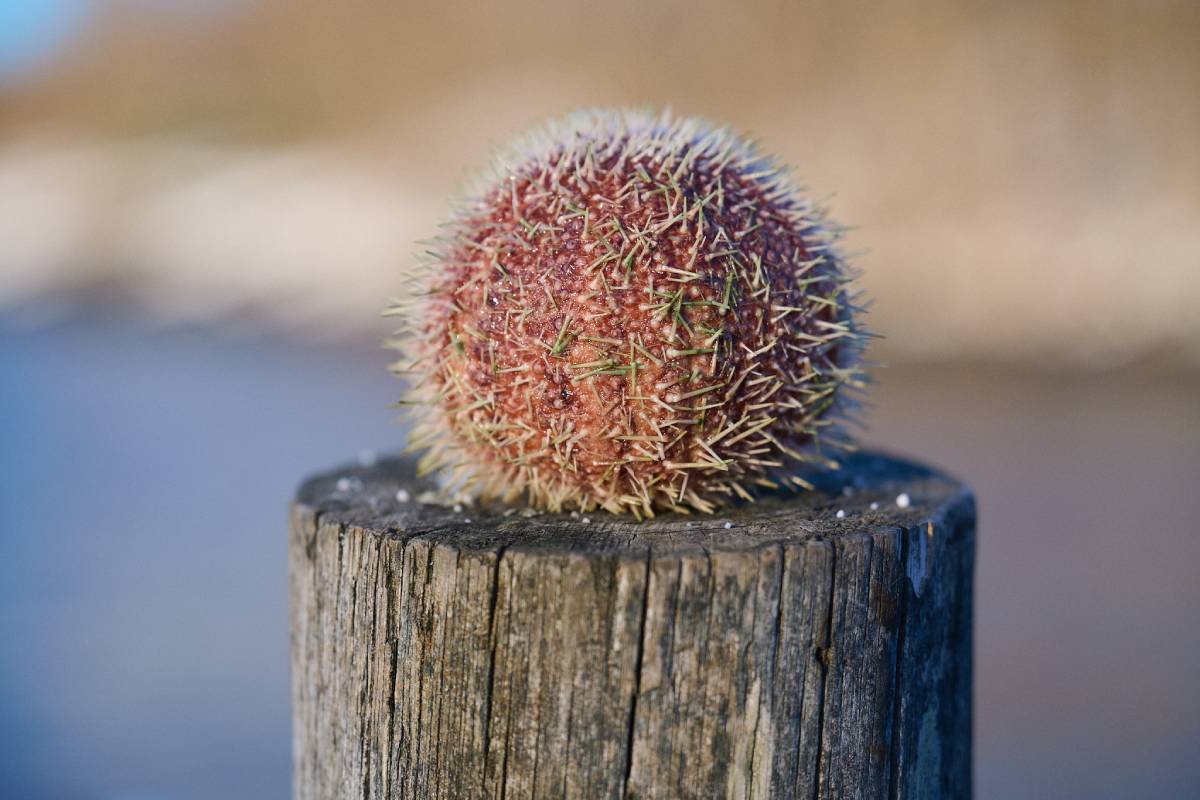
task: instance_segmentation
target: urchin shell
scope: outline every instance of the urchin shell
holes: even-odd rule
[[[397,339],[407,355],[396,369],[416,373],[414,446],[428,448],[423,466],[444,471],[454,484],[485,496],[518,497],[547,510],[602,508],[644,516],[661,509],[712,511],[731,497],[751,498],[756,487],[808,486],[795,469],[800,462],[829,462],[821,449],[849,446],[840,424],[850,405],[846,389],[861,386],[862,332],[848,268],[836,245],[841,231],[790,183],[784,170],[744,139],[700,121],[638,112],[584,111],[538,131],[511,149],[463,204],[414,279],[425,289],[415,304],[399,303],[392,311],[407,322]]]

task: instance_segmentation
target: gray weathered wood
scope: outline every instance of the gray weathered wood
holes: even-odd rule
[[[763,500],[713,517],[665,517],[642,523],[603,514],[525,516],[497,509],[453,509],[416,502],[425,486],[402,459],[332,472],[305,483],[292,510],[291,587],[295,792],[296,798],[650,798],[967,797],[970,793],[971,584],[974,546],[974,500],[962,484],[913,464],[864,453],[849,459],[841,472],[816,475],[817,492]],[[910,495],[909,508],[896,506],[899,493]]]

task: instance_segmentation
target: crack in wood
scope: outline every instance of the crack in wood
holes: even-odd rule
[[[828,610],[822,626],[823,630],[823,643],[819,649],[819,696],[823,699],[816,711],[816,722],[817,738],[816,742],[817,764],[813,772],[811,797],[815,800],[819,798],[825,769],[826,754],[825,749],[825,702],[823,701],[827,691],[827,682],[830,668],[829,657],[833,643],[833,619],[835,603],[837,564],[837,548],[831,545],[830,552]]]
[[[486,684],[487,690],[483,714],[484,774],[487,769],[487,759],[490,753],[492,708],[497,650],[498,644],[496,633],[496,607],[499,591],[501,563],[504,557],[505,547],[501,546],[495,551],[495,563],[493,568],[487,614],[490,644],[489,663]]]
[[[621,783],[621,796],[627,795],[633,768],[638,699],[640,694],[643,665],[643,657],[645,650],[646,622],[651,580],[650,566],[653,558],[652,548],[647,548],[637,640],[637,648],[635,656],[635,669],[627,729],[624,773]]]
[[[905,641],[905,625],[898,626],[894,664],[893,701],[890,735],[890,769],[888,785],[888,800],[896,800],[899,789],[899,760],[900,738],[897,728],[901,713],[902,692],[904,679],[903,660]],[[906,528],[898,528],[900,551],[899,560],[901,577],[899,581],[899,619],[905,620],[908,606],[908,595],[905,576],[908,566],[911,531]]]

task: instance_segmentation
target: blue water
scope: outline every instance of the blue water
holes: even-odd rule
[[[35,334],[0,334],[0,641],[8,644],[0,658],[0,796],[30,798],[257,798],[286,796],[289,784],[285,532],[287,502],[304,472],[355,456],[361,447],[398,447],[403,432],[390,422],[396,384],[385,372],[386,354],[368,349],[353,358],[333,347],[310,349],[267,337],[228,339],[212,330],[159,330],[114,319],[92,318]]]

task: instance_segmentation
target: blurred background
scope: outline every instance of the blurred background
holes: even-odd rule
[[[399,276],[460,186],[498,144],[547,116],[590,105],[650,104],[730,122],[758,137],[848,224],[870,296],[880,368],[864,442],[929,460],[969,480],[982,509],[977,575],[975,760],[978,798],[1200,797],[1200,528],[1195,511],[1200,448],[1200,4],[1193,2],[709,2],[396,2],[348,0],[0,0],[0,642],[0,796],[18,798],[286,798],[290,773],[285,560],[285,506],[302,475],[368,451],[398,449],[406,437],[388,407],[399,389],[386,372],[379,309],[406,288]]]

